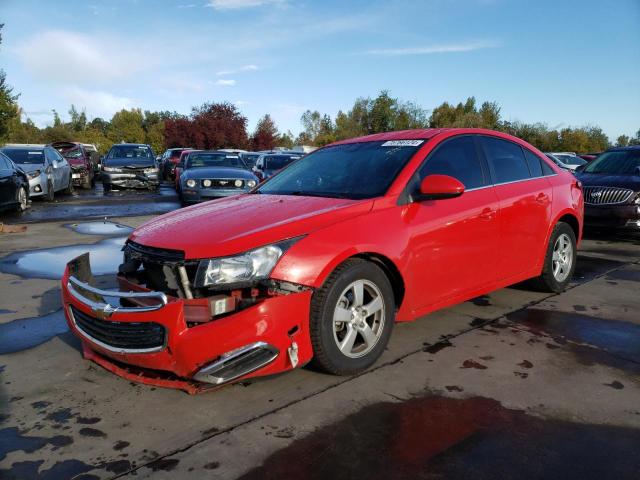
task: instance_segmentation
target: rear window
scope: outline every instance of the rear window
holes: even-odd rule
[[[493,137],[482,137],[481,139],[487,159],[493,172],[494,178],[496,184],[505,183],[527,179],[531,177],[528,165],[526,161],[521,147],[513,142]]]
[[[34,149],[14,149],[8,148],[1,151],[12,159],[14,163],[19,164],[44,164],[45,162],[44,150],[36,148]]]

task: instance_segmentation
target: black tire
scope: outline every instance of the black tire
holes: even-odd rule
[[[47,191],[46,195],[44,195],[45,200],[50,202],[54,201],[54,197],[55,195],[53,182],[48,181],[47,184]]]
[[[74,187],[73,182],[72,176],[70,174],[68,181],[68,185],[66,189],[65,187],[64,193],[68,195],[72,195],[75,191]]]
[[[321,288],[315,291],[311,301],[310,324],[310,332],[314,356],[312,360],[312,365],[326,372],[336,375],[352,375],[363,371],[375,363],[384,351],[390,337],[395,319],[395,306],[392,286],[383,270],[375,264],[362,259],[350,259],[338,266],[329,276]],[[374,345],[367,353],[355,358],[345,355],[339,348],[334,332],[334,313],[344,291],[354,282],[360,280],[364,280],[375,285],[380,292],[383,302],[384,321],[377,336],[377,340]],[[363,341],[363,336],[358,338]]]
[[[559,293],[564,291],[570,282],[575,270],[577,257],[577,253],[576,236],[571,226],[563,222],[559,222],[553,229],[546,252],[543,267],[542,274],[533,280],[534,287],[539,290],[551,293]],[[554,274],[554,250],[559,238],[564,235],[568,237],[571,246],[570,265],[566,269],[569,275],[565,278],[559,280]]]
[[[16,201],[17,205],[16,206],[16,212],[24,212],[28,207],[28,202],[29,196],[27,187],[21,187],[17,192],[16,197],[17,195]],[[21,197],[21,192],[25,196]]]

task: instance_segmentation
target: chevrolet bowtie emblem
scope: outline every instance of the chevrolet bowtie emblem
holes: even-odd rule
[[[103,320],[108,319],[117,309],[118,308],[114,308],[109,304],[107,304],[103,306],[95,307],[92,309],[94,313],[98,319]]]

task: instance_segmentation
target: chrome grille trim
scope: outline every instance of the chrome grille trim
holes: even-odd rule
[[[622,204],[628,202],[634,192],[633,190],[624,188],[615,187],[593,186],[583,186],[585,203],[592,205],[605,205]]]

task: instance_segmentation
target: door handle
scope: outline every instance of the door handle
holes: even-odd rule
[[[496,214],[496,210],[490,209],[492,208],[486,207],[488,208],[483,209],[479,216],[480,219],[488,221],[493,219],[494,218]]]
[[[546,203],[548,196],[544,193],[540,192],[536,197],[536,201],[539,203]]]

